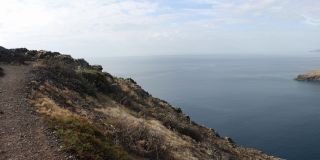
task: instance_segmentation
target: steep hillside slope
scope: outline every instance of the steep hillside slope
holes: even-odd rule
[[[199,125],[193,121],[178,108],[171,105],[165,101],[155,98],[141,88],[134,80],[115,77],[103,71],[101,66],[89,65],[84,59],[73,59],[72,57],[55,52],[41,51],[30,51],[26,49],[18,49],[8,50],[0,47],[0,62],[21,63],[32,63],[32,72],[34,79],[30,82],[32,87],[28,98],[30,103],[45,120],[47,126],[60,140],[64,151],[80,159],[167,159],[186,160],[235,159],[278,159],[254,149],[239,147],[229,138],[222,138],[212,129]]]

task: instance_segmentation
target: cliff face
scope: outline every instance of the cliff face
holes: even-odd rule
[[[222,138],[212,129],[199,125],[193,121],[178,108],[171,105],[167,102],[151,96],[148,92],[144,91],[134,80],[115,77],[103,71],[101,66],[90,65],[84,59],[74,59],[70,56],[55,52],[41,51],[32,51],[25,49],[7,49],[0,47],[0,63],[22,63],[26,65],[32,65],[34,79],[30,82],[32,86],[28,99],[45,121],[47,126],[59,139],[64,151],[80,159],[167,159],[186,160],[235,159],[278,159],[257,150],[238,146],[229,138]]]

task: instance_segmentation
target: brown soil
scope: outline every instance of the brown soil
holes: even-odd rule
[[[31,108],[26,100],[28,75],[30,74],[31,66],[23,65],[8,65],[0,64],[0,67],[4,69],[5,76],[0,78],[0,160],[45,160],[55,160],[66,159],[64,154],[59,153],[57,142],[52,137],[48,136],[49,132],[45,128],[41,118],[37,114],[32,107]]]

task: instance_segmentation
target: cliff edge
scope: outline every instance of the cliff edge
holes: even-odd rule
[[[280,159],[268,155],[259,150],[238,146],[229,138],[220,137],[215,130],[199,125],[191,120],[189,116],[185,115],[180,108],[176,108],[165,101],[154,97],[139,86],[134,80],[115,77],[104,71],[100,65],[91,65],[83,59],[74,59],[70,56],[56,52],[29,50],[24,48],[14,49],[7,49],[0,47],[0,76],[1,80],[13,71],[2,66],[27,66],[31,78],[27,80],[26,95],[28,105],[38,118],[32,119],[35,123],[42,120],[47,135],[53,135],[56,139],[53,149],[52,153],[61,152],[72,156],[48,157],[48,159],[81,159],[86,160],[90,159],[125,160],[129,159],[138,160],[154,159],[173,160],[245,160],[249,159],[260,160],[267,160]],[[2,97],[8,96],[1,93]],[[55,152],[54,148],[60,148]]]

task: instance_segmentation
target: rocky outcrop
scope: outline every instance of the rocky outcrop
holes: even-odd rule
[[[26,53],[28,50],[24,48],[12,49],[6,49],[2,47],[0,47],[0,62],[4,62],[17,63],[23,63],[28,60],[29,57],[26,54]]]
[[[320,82],[320,71],[311,71],[313,72],[309,72],[304,74],[298,75],[295,79],[295,80],[302,81],[311,81]]]

